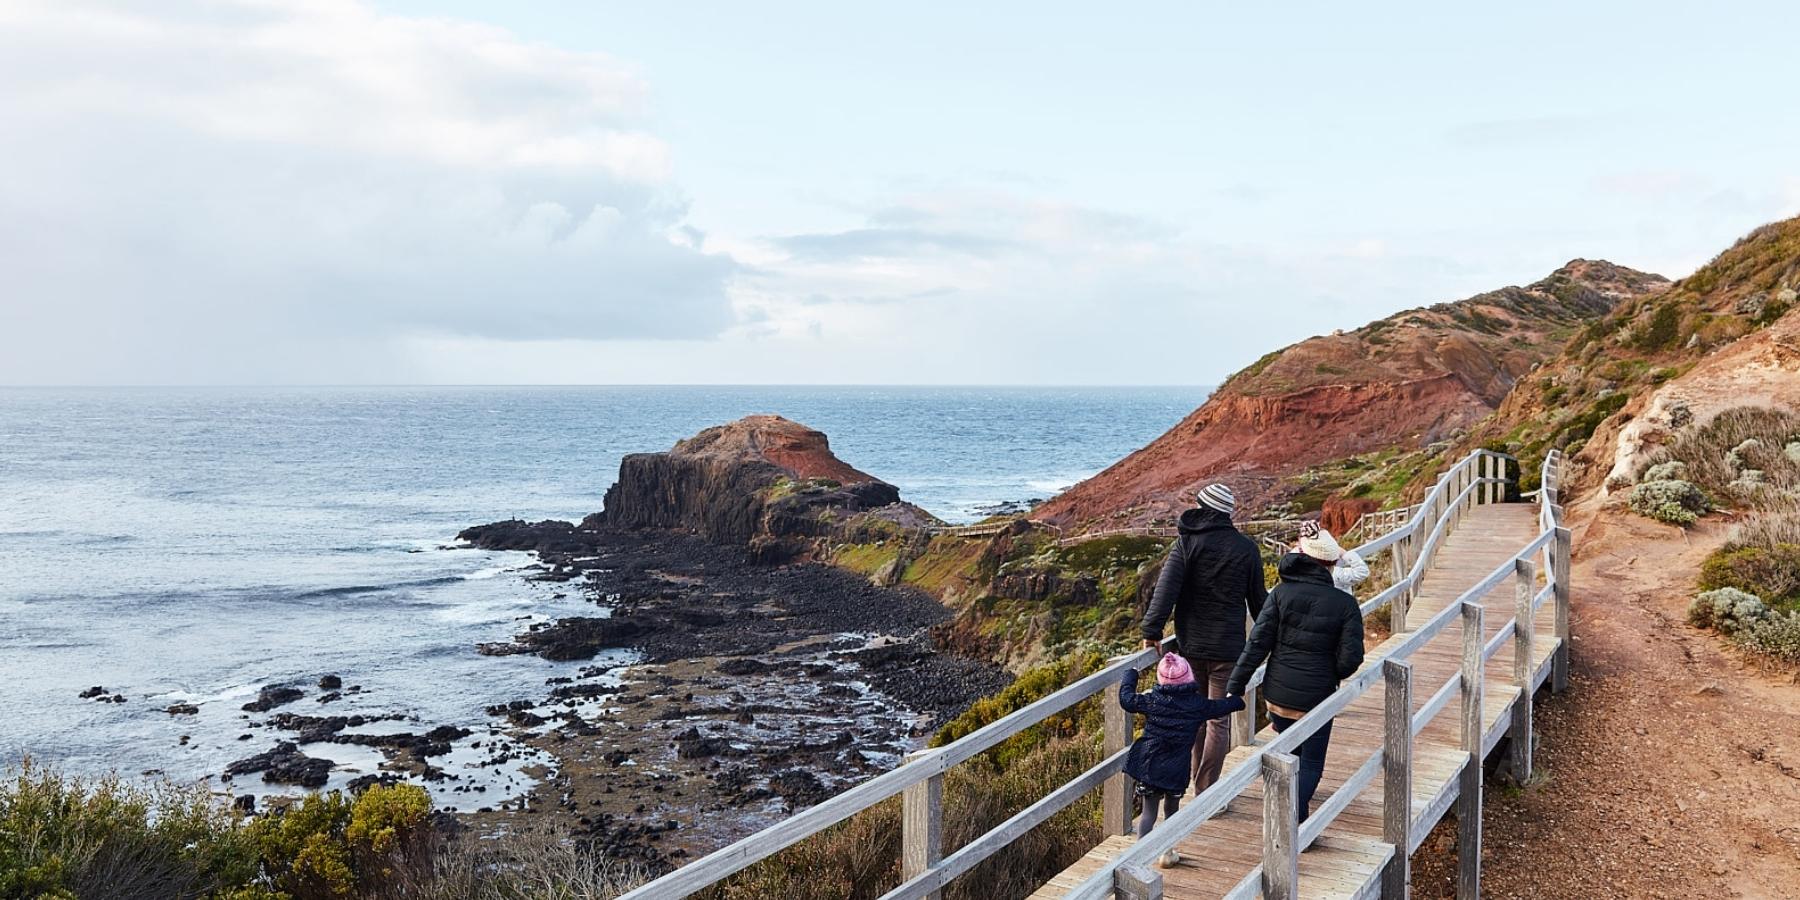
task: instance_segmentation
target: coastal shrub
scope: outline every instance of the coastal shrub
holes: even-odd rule
[[[1747,406],[1727,409],[1701,425],[1681,428],[1653,460],[1654,465],[1645,473],[1644,480],[1654,480],[1650,473],[1661,465],[1677,462],[1683,465],[1685,474],[1675,480],[1691,481],[1715,496],[1735,496],[1753,507],[1766,507],[1800,486],[1800,447],[1791,455],[1787,450],[1788,444],[1800,444],[1800,415],[1787,410]],[[1746,478],[1746,470],[1761,473]]]
[[[296,900],[334,900],[338,898],[404,896],[404,887],[428,882],[432,833],[429,823],[430,800],[423,789],[413,785],[373,786],[354,799],[339,792],[309,795],[299,802],[257,819],[247,828],[258,849],[263,874],[272,886]]]
[[[1726,587],[1699,593],[1690,604],[1688,615],[1689,622],[1697,627],[1713,629],[1728,634],[1735,632],[1746,622],[1758,618],[1767,613],[1767,608],[1758,597],[1736,588]]]
[[[1644,473],[1641,480],[1646,481],[1688,480],[1687,465],[1679,460],[1672,460],[1650,466]]]
[[[964,712],[941,727],[929,741],[931,747],[943,746],[1034,702],[1104,667],[1107,658],[1097,650],[1069,655],[1049,663],[1026,670],[1000,692],[976,701]],[[1082,731],[1082,719],[1100,715],[1098,705],[1090,699],[1045,723],[1073,734]],[[1028,743],[1039,737],[1034,732],[1040,725],[1009,739],[1009,743]],[[1004,750],[1008,745],[1003,743],[996,751]],[[1061,723],[1070,722],[1066,728]]]
[[[1771,547],[1747,546],[1716,550],[1702,563],[1699,584],[1702,589],[1734,588],[1767,598],[1773,603],[1790,604],[1800,603],[1800,544],[1780,543]]]
[[[1646,323],[1637,332],[1633,342],[1638,349],[1653,352],[1668,349],[1675,346],[1681,339],[1681,308],[1679,303],[1671,301],[1658,305]]]
[[[640,862],[607,858],[573,842],[553,835],[514,832],[496,838],[451,841],[435,856],[431,882],[417,894],[417,900],[602,900],[615,897],[650,880],[650,871]]]
[[[759,900],[776,897],[797,900],[837,900],[841,898],[876,898],[898,885],[901,832],[899,799],[888,800],[746,869],[714,887],[693,895],[701,900]],[[944,788],[944,841],[947,849],[964,845],[1099,762],[1099,741],[1094,733],[1072,738],[1057,738],[1039,743],[1004,765],[988,756],[978,757],[946,774]],[[952,900],[980,900],[1025,896],[1079,858],[1102,839],[1097,791],[1083,797],[950,884],[944,895]]]
[[[1735,639],[1739,646],[1749,652],[1786,666],[1800,665],[1800,611],[1773,612],[1751,622],[1736,633]]]
[[[1688,611],[1688,621],[1697,627],[1715,630],[1728,637],[1741,649],[1766,661],[1786,667],[1800,665],[1800,610],[1771,610],[1760,598],[1735,588],[1727,587],[1701,593],[1693,600]]]
[[[1628,505],[1632,511],[1656,520],[1681,526],[1691,525],[1712,508],[1704,492],[1691,482],[1677,480],[1644,481],[1634,487],[1629,496]]]
[[[40,898],[130,897],[151,899],[206,896],[250,883],[255,873],[255,854],[231,810],[200,787],[130,785],[114,777],[87,780],[70,778],[26,760],[0,784],[0,900],[34,900]]]

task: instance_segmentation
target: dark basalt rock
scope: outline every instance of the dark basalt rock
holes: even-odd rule
[[[323,786],[327,781],[332,764],[329,760],[310,757],[299,751],[293,742],[282,741],[270,750],[232,763],[226,767],[226,781],[234,776],[262,772],[264,782],[314,788]]]
[[[240,707],[245,711],[254,712],[266,712],[272,709],[292,702],[299,699],[304,695],[301,690],[288,686],[276,686],[272,685],[263,687],[259,693],[258,699]]]
[[[194,715],[200,711],[196,705],[183,703],[176,703],[166,708],[165,712],[171,715]]]
[[[344,686],[340,676],[333,674],[323,675],[319,680],[318,686],[321,690],[332,691],[339,690]]]

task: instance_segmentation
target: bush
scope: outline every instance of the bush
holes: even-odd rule
[[[152,899],[208,896],[248,883],[255,875],[255,853],[232,812],[200,787],[132,786],[112,777],[88,781],[66,777],[26,760],[0,787],[0,899],[28,898],[128,897]]]
[[[1786,665],[1800,664],[1800,612],[1790,611],[1782,613],[1771,613],[1751,622],[1735,634],[1735,641],[1746,651],[1766,657],[1776,662]]]
[[[1629,507],[1635,512],[1656,520],[1685,527],[1694,523],[1712,507],[1704,492],[1691,482],[1676,480],[1644,481],[1634,487],[1629,496]]]
[[[1781,604],[1800,603],[1800,543],[1780,543],[1771,547],[1751,546],[1725,547],[1712,553],[1702,564],[1699,585],[1702,589],[1735,588]]]
[[[354,799],[338,792],[311,795],[281,811],[255,820],[248,829],[258,848],[264,877],[277,889],[297,900],[334,900],[338,898],[404,896],[407,889],[429,881],[431,841],[433,836],[428,820],[430,801],[424,790],[414,785],[373,786]]]
[[[1643,480],[1656,480],[1651,473],[1673,461],[1683,464],[1685,472],[1669,479],[1692,482],[1717,496],[1744,493],[1744,499],[1762,505],[1783,493],[1800,487],[1800,415],[1788,411],[1758,407],[1737,407],[1722,412],[1701,426],[1679,430],[1664,451],[1658,454]],[[1762,473],[1746,480],[1746,470]],[[1794,453],[1786,451],[1789,444],[1796,444]]]
[[[1768,613],[1766,607],[1758,597],[1738,589],[1727,587],[1701,593],[1691,602],[1688,613],[1689,622],[1697,627],[1714,629],[1726,634],[1736,632],[1745,622],[1754,620]]]
[[[1641,480],[1646,481],[1688,480],[1687,465],[1679,460],[1672,460],[1650,466],[1644,473]]]

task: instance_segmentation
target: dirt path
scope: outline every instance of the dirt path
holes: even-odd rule
[[[1615,510],[1576,512],[1575,591],[1571,691],[1539,704],[1538,779],[1524,790],[1490,789],[1485,823],[1484,895],[1492,897],[1739,897],[1800,898],[1800,686],[1748,666],[1716,637],[1685,625],[1685,609],[1700,560],[1727,538],[1728,524],[1704,524],[1690,534]],[[1422,896],[1438,896],[1445,884],[1417,885]]]

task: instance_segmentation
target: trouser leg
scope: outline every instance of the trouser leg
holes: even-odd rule
[[[1230,719],[1222,717],[1208,722],[1198,733],[1192,760],[1195,793],[1199,794],[1216,782],[1220,776],[1224,760],[1230,749]],[[1226,688],[1234,662],[1206,660],[1189,660],[1196,676],[1205,680],[1208,698],[1221,699],[1226,696]]]
[[[1332,722],[1328,721],[1301,744],[1298,750],[1298,766],[1296,790],[1296,802],[1299,821],[1304,822],[1310,813],[1312,798],[1321,780],[1330,741]],[[1278,733],[1284,732],[1297,721],[1271,713],[1270,722]]]

